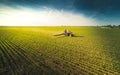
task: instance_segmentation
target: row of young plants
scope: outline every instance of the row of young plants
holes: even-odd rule
[[[38,64],[41,62],[43,62],[41,63],[48,66],[52,69],[56,71],[58,71],[58,73],[66,74],[83,74],[87,75],[92,74],[118,74],[115,70],[114,72],[113,66],[109,63],[107,62],[111,62],[106,58],[102,58],[101,55],[101,49],[104,49],[102,48],[97,45],[94,44],[98,42],[92,42],[89,40],[94,38],[71,38],[67,37],[61,38],[55,38],[47,34],[50,34],[48,33],[43,33],[44,35],[40,34],[42,33],[35,32],[33,31],[34,34],[28,33],[27,31],[23,33],[19,32],[20,33],[12,32],[12,33],[10,32],[4,36],[4,37],[8,35],[9,37],[10,38],[6,38],[6,40],[9,40],[17,46],[18,46],[28,53],[31,60],[35,60],[33,61]],[[94,55],[97,51],[99,52],[98,55]],[[41,67],[41,65],[36,65],[39,67]],[[19,36],[15,36],[16,34],[18,35],[19,33]],[[16,37],[11,39],[10,37],[11,37]],[[104,52],[102,55],[105,55]],[[105,65],[106,67],[102,66]],[[91,52],[92,54],[92,55],[90,54]],[[40,31],[39,29],[38,31]],[[94,37],[96,37],[95,35]],[[96,39],[95,41],[97,41]],[[88,41],[90,42],[87,42]],[[12,46],[13,48],[13,45]]]

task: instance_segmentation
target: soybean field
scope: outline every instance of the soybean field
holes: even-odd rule
[[[78,26],[74,27],[69,26],[65,27],[66,26],[52,27],[2,27],[1,25],[0,30],[0,75],[120,75],[120,29],[109,29],[97,27],[82,27]],[[65,29],[69,29],[75,36],[74,37],[64,36],[54,36],[54,35],[63,33]]]

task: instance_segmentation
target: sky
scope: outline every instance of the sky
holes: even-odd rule
[[[16,26],[20,25],[21,26],[90,26],[111,24],[114,25],[119,25],[120,23],[120,4],[120,0],[0,0],[0,26]]]

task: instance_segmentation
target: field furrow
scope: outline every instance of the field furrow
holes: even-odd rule
[[[59,36],[61,37],[52,36],[55,34],[63,33],[62,32],[66,27],[15,27],[2,27],[4,28],[0,28],[0,75],[120,75],[120,59],[120,52],[120,48],[119,46],[120,42],[119,37],[120,39],[120,35],[118,34],[120,31],[116,29],[112,29],[108,30],[94,27],[67,27],[72,31],[74,32],[75,36],[76,37]]]
[[[4,42],[0,42],[1,44],[1,49],[6,61],[6,68],[9,73],[15,75],[16,74],[15,70],[16,68],[14,67],[16,67],[12,59],[10,54],[9,54],[8,50],[4,44],[2,43]]]
[[[35,62],[35,61],[30,58],[32,56],[28,56],[30,55],[25,52],[25,51],[14,44],[12,44],[12,43],[5,40],[1,42],[5,42],[3,44],[7,47],[5,48],[9,50],[12,51],[8,53],[13,65],[11,65],[15,67],[13,68],[12,66],[12,68],[16,73],[13,74],[18,74],[16,75],[21,74],[29,74],[30,72],[28,68],[29,67],[31,67],[32,69],[33,66],[36,67],[36,71],[38,72],[35,72],[39,74],[42,73],[47,72],[46,68],[47,69],[49,70],[51,69],[47,66],[46,65],[46,64],[40,62],[40,63]],[[56,74],[58,73],[56,72],[57,73],[53,72],[51,72]],[[52,71],[52,69],[50,70]]]

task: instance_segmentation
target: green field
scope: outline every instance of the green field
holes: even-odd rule
[[[0,75],[120,75],[120,29],[108,29],[97,27],[0,27]],[[63,29],[68,29],[72,31],[75,35],[75,37],[61,36],[62,37],[53,36],[53,35],[61,33],[65,30]]]

